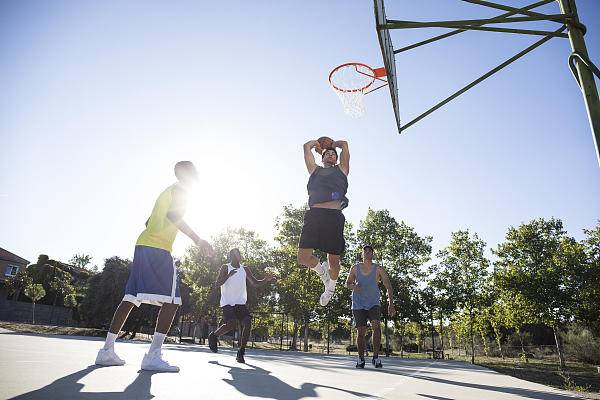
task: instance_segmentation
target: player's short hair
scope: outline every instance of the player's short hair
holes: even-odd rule
[[[368,249],[372,250],[370,251],[373,252],[374,252],[374,250],[372,246],[370,245],[365,245],[364,247],[363,245],[363,250]]]
[[[236,250],[237,251],[239,255],[240,254],[241,257],[241,253],[239,249],[240,248],[235,247],[235,248],[230,249],[229,254],[229,260],[231,261],[233,258],[233,254]]]
[[[180,179],[182,175],[185,171],[195,167],[191,161],[180,161],[176,163],[174,168],[174,172],[177,178]]]

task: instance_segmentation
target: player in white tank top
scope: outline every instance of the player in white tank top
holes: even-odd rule
[[[227,270],[227,277],[225,282],[221,286],[221,291],[220,306],[222,307],[227,305],[231,306],[240,305],[245,305],[247,302],[247,290],[246,279],[247,281],[246,267],[240,264],[236,268],[231,263],[226,264]]]
[[[240,346],[237,355],[236,360],[241,363],[245,363],[244,355],[251,328],[251,317],[246,305],[247,301],[247,285],[248,281],[253,287],[260,287],[276,279],[272,274],[266,273],[264,278],[260,280],[255,277],[249,267],[247,267],[241,264],[241,257],[239,249],[235,248],[229,252],[230,263],[222,266],[214,286],[220,287],[221,293],[220,305],[223,311],[223,318],[225,323],[219,327],[216,331],[210,333],[208,339],[209,343],[209,347],[215,354],[218,350],[218,337],[234,329],[236,325],[236,320],[239,320],[242,326]]]

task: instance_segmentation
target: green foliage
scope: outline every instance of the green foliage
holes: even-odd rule
[[[24,289],[24,294],[34,303],[38,301],[46,295],[46,292],[42,285],[40,284],[29,283]]]
[[[68,263],[82,269],[84,268],[91,263],[92,257],[92,256],[85,254],[81,253],[83,254],[74,254],[72,258],[70,259]]]
[[[484,289],[488,273],[489,262],[484,255],[486,243],[475,234],[471,236],[468,230],[451,233],[451,244],[436,254],[441,261],[431,269],[437,274],[437,285],[442,294],[444,305],[449,307],[456,306],[467,316],[471,349],[472,362],[474,362],[474,331],[475,317],[484,307]]]
[[[553,328],[560,361],[560,368],[566,366],[560,338],[559,330],[568,324],[579,307],[577,297],[585,287],[581,279],[584,275],[587,260],[583,245],[577,242],[566,234],[561,220],[553,218],[549,220],[538,219],[509,230],[504,243],[499,244],[495,254],[499,257],[496,266],[496,279],[500,287],[514,297],[522,300],[522,304],[528,308],[527,314],[531,314],[536,320]]]
[[[35,303],[46,295],[46,293],[42,285],[33,283],[28,283],[24,290],[24,294],[32,300],[32,323],[35,324]]]
[[[27,269],[21,269],[16,275],[6,280],[6,286],[7,290],[10,295],[16,294],[16,293],[25,289],[32,281],[32,277],[27,273]]]
[[[567,353],[572,357],[580,361],[595,365],[600,365],[600,338],[594,337],[591,331],[580,326],[573,326],[565,335],[565,348]]]
[[[64,300],[64,303],[66,307],[73,308],[77,307],[78,302],[75,294],[74,293],[66,296]]]
[[[86,325],[92,327],[103,327],[109,324],[116,308],[120,303],[124,295],[125,286],[128,278],[130,266],[130,261],[115,256],[105,260],[105,265],[101,273],[91,276],[84,290],[84,297],[79,307],[79,312]]]
[[[574,301],[581,287],[582,266],[585,265],[585,254],[581,245],[567,235],[560,220],[553,218],[549,220],[538,219],[509,230],[504,243],[499,244],[494,252],[498,258],[496,265],[496,279],[499,287],[513,297],[518,298],[522,305],[529,307],[535,319],[550,326],[562,326],[569,321],[577,305]]]
[[[582,284],[580,289],[576,295],[576,302],[575,313],[579,322],[587,326],[596,337],[600,337],[600,219],[594,228],[589,230],[584,229],[585,238],[582,242],[583,250],[585,252],[586,258],[580,279]]]

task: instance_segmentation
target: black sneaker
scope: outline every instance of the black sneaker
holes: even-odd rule
[[[382,368],[382,363],[380,359],[381,358],[373,358],[372,360],[372,364],[376,367],[374,368]]]
[[[242,348],[237,351],[236,361],[239,363],[245,363],[244,354],[245,354],[245,350],[246,349]]]
[[[208,336],[208,344],[210,349],[213,353],[217,353],[218,351],[218,339],[214,333],[212,331]]]
[[[365,362],[364,358],[359,358],[356,364],[356,368],[361,368],[362,370],[365,366]]]

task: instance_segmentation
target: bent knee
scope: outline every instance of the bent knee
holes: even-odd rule
[[[297,260],[299,264],[305,265],[305,266],[309,264],[312,256],[312,251],[308,251],[303,249],[300,249],[297,254]]]

